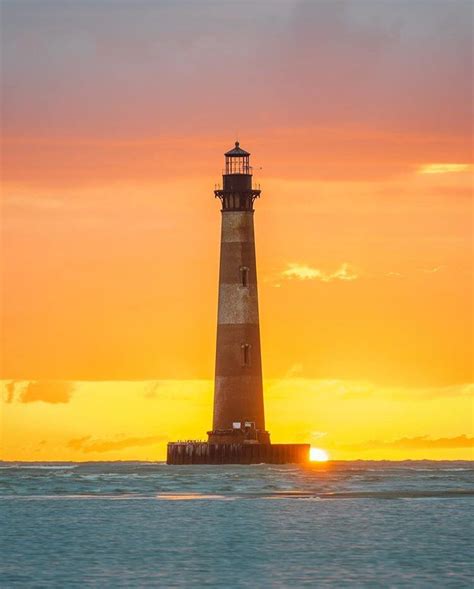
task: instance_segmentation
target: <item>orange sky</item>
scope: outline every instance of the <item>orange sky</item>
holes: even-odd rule
[[[307,441],[327,449],[333,458],[472,458],[472,102],[470,2],[281,2],[230,3],[118,2],[2,2],[2,344],[2,456],[7,459],[163,459],[167,439],[204,436],[210,426],[215,334],[220,213],[212,192],[220,177],[224,152],[237,136],[252,155],[256,181],[262,184],[262,199],[255,205],[267,424],[275,441]]]

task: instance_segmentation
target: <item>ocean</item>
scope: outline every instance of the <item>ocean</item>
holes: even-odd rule
[[[41,588],[96,587],[190,587],[194,588],[351,587],[463,588],[473,586],[474,524],[474,466],[472,462],[354,462],[317,463],[304,466],[289,465],[221,466],[168,466],[162,463],[133,462],[71,463],[0,463],[0,586]]]

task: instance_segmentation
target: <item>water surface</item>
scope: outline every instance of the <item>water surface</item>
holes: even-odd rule
[[[474,543],[473,537],[474,471],[472,462],[364,462],[358,461],[296,466],[170,466],[160,463],[0,463],[0,586],[5,587],[387,587],[472,587]]]

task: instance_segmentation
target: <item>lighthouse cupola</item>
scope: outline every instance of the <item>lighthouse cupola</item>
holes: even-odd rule
[[[215,196],[221,200],[222,204],[222,210],[231,210],[238,211],[253,210],[253,201],[260,196],[260,190],[252,187],[252,168],[250,165],[250,153],[241,148],[239,142],[235,141],[235,147],[225,153],[225,168],[223,171],[223,176],[222,189],[215,190]]]
[[[250,153],[242,149],[238,141],[236,141],[234,148],[225,153],[225,158],[226,162],[225,169],[225,175],[242,174],[251,175],[251,170],[249,162]]]

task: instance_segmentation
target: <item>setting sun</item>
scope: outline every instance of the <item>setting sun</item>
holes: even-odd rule
[[[323,462],[328,461],[329,457],[328,453],[324,450],[319,448],[310,448],[310,461]]]

